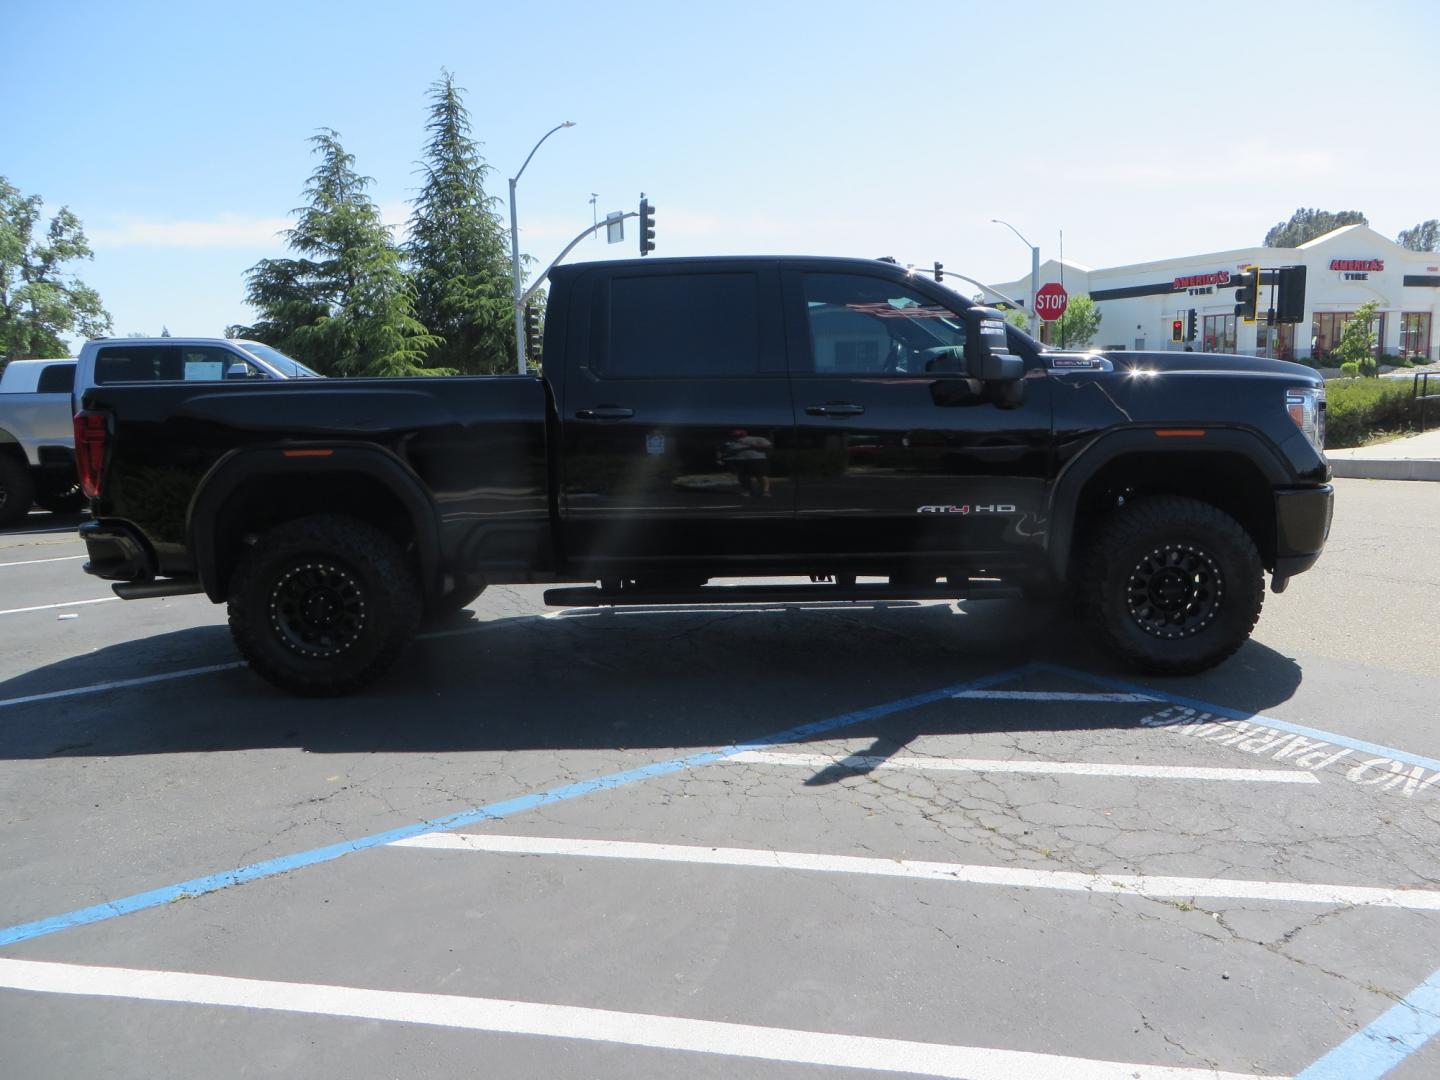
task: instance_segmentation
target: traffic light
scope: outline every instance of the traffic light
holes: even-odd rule
[[[1276,273],[1275,289],[1278,295],[1275,305],[1276,313],[1275,322],[1281,324],[1299,323],[1303,321],[1306,298],[1306,285],[1307,267],[1303,265],[1281,267]]]
[[[1260,290],[1260,268],[1256,266],[1247,266],[1240,279],[1240,284],[1236,289],[1234,315],[1248,322],[1256,321]]]
[[[1198,318],[1196,309],[1190,309],[1188,313],[1187,326],[1185,338],[1186,341],[1193,341],[1197,338],[1198,324]]]
[[[639,206],[639,241],[640,255],[644,256],[655,249],[655,208],[649,203],[648,199],[642,197]]]
[[[933,265],[934,269],[934,278],[936,282],[941,282],[943,279],[943,262],[935,261]]]
[[[526,303],[524,315],[525,353],[527,360],[538,361],[540,357],[541,347],[541,336],[540,313],[536,305]]]
[[[1177,318],[1172,321],[1172,331],[1171,342],[1182,342],[1182,337],[1184,330],[1184,323],[1181,319]]]

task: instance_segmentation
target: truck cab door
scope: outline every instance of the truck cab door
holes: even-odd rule
[[[566,325],[564,380],[557,398],[561,439],[559,506],[564,554],[568,564],[594,576],[625,575],[642,562],[652,573],[657,565],[712,564],[774,555],[787,549],[794,520],[795,486],[790,472],[796,433],[785,364],[778,268],[775,262],[708,260],[691,264],[621,265],[595,268],[576,281]]]
[[[820,264],[786,261],[784,282],[797,422],[797,541],[807,550],[903,566],[918,560],[939,565],[988,565],[1036,557],[1042,544],[1052,440],[1050,386],[1037,356],[1026,357],[1025,377],[1004,393],[966,376],[964,356],[966,325],[959,298],[930,283],[883,274],[837,273]]]

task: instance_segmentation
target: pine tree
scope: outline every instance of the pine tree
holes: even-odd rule
[[[439,339],[429,354],[430,362],[468,373],[497,373],[513,369],[514,323],[508,236],[497,210],[498,200],[486,194],[483,182],[491,172],[471,135],[470,117],[451,73],[444,71],[429,90],[430,116],[426,128],[429,136],[420,168],[425,181],[415,201],[407,247],[416,283],[416,313],[427,329]]]
[[[303,191],[309,204],[296,210],[297,224],[284,234],[289,245],[301,259],[263,259],[247,273],[247,299],[262,315],[255,325],[239,332],[276,346],[320,372],[331,375],[387,376],[441,373],[425,367],[426,354],[437,342],[415,315],[413,288],[404,270],[401,253],[367,191],[372,179],[356,173],[354,157],[344,151],[337,132],[324,128],[310,140],[320,161]]]

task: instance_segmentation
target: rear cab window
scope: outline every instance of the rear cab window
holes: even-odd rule
[[[96,355],[94,380],[97,385],[137,382],[176,381],[222,381],[229,377],[242,377],[229,374],[236,365],[244,366],[246,378],[263,374],[257,366],[241,355],[224,348],[212,346],[160,345],[112,345],[101,348]]]
[[[590,363],[595,373],[603,378],[702,378],[754,376],[761,370],[761,285],[754,271],[700,273],[615,276],[597,296],[597,346]]]

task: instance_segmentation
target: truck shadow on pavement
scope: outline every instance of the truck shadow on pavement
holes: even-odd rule
[[[862,606],[583,610],[479,620],[471,613],[431,629],[381,682],[362,694],[336,699],[305,699],[288,696],[242,668],[0,707],[0,758],[96,757],[294,747],[317,753],[363,753],[692,748],[730,744],[1041,661],[1139,681],[1095,650],[1082,627],[1051,610],[1008,600],[959,606],[895,603]],[[0,682],[0,701],[239,660],[223,627],[209,625],[111,646]],[[1133,724],[1134,710],[1097,708],[959,708],[930,705],[826,733],[873,739],[869,754],[888,757],[918,735],[984,731],[1098,730]],[[1231,660],[1200,677],[1144,680],[1161,690],[1260,712],[1292,697],[1303,675],[1295,661],[1253,640]]]

